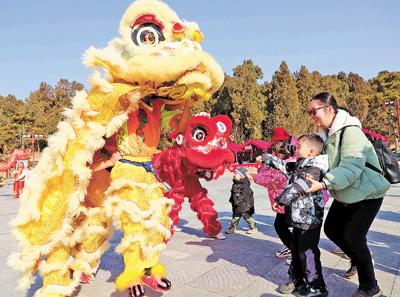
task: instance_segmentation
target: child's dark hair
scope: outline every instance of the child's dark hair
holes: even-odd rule
[[[271,152],[273,152],[276,154],[280,154],[284,156],[284,159],[286,159],[290,157],[291,155],[290,148],[289,150],[289,145],[287,141],[278,141],[278,142],[271,146]]]
[[[316,151],[316,155],[318,155],[322,153],[324,149],[324,142],[322,138],[319,135],[315,134],[304,134],[298,138],[298,142],[299,141],[302,139],[303,139],[310,143],[312,146]]]

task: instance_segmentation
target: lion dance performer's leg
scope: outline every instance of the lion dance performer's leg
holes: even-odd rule
[[[137,166],[127,163],[117,162],[111,173],[111,185],[106,193],[107,199],[105,203],[107,214],[112,216],[114,222],[117,228],[123,231],[124,236],[120,244],[116,249],[117,252],[123,254],[125,267],[123,272],[116,278],[116,289],[121,290],[143,284],[149,285],[154,289],[153,285],[157,286],[157,281],[165,278],[166,273],[163,265],[158,262],[159,254],[165,247],[165,242],[169,239],[171,235],[170,231],[171,221],[167,215],[174,201],[163,197],[163,185],[158,182],[153,173],[147,172],[143,167]],[[137,162],[145,162],[150,160],[150,158],[139,158],[125,157],[125,160]]]
[[[174,202],[173,206],[169,214],[170,219],[171,217],[172,222],[171,231],[173,230],[173,226],[176,226],[179,222],[179,213],[182,208],[182,204],[184,201],[184,188],[178,189],[180,188],[177,189],[174,187],[171,192],[167,193],[166,197],[173,200]]]
[[[105,197],[104,193],[108,188],[110,184],[110,173],[106,170],[102,170],[100,171],[94,172],[88,187],[85,202],[85,217],[82,222],[80,229],[84,230],[82,237],[79,241],[81,243],[77,245],[73,251],[73,254],[76,259],[75,270],[82,272],[81,283],[89,283],[93,281],[96,272],[99,265],[101,256],[108,249],[109,245],[108,239],[112,236],[113,230],[111,221],[105,217],[104,202]]]
[[[70,294],[71,289],[73,290],[77,283],[76,281],[72,283],[70,276],[71,259],[70,254],[70,248],[63,246],[58,246],[60,247],[55,247],[47,257],[46,261],[43,262],[40,268],[40,272],[43,278],[43,287],[36,292],[34,296],[41,296],[52,297],[65,296]]]
[[[216,237],[220,232],[222,228],[221,224],[218,220],[218,214],[214,208],[214,203],[207,195],[207,190],[202,188],[198,180],[194,179],[190,183],[189,193],[187,193],[188,198],[189,197],[191,209],[197,212],[197,216],[201,221],[203,225],[203,231],[211,237]]]
[[[47,188],[43,192],[39,203],[41,211],[36,220],[26,220],[27,223],[19,225],[17,236],[25,245],[24,250],[20,253],[15,253],[10,256],[9,261],[9,265],[15,267],[25,274],[20,283],[20,287],[27,287],[34,281],[33,274],[37,268],[43,278],[43,287],[36,292],[35,297],[43,297],[67,296],[71,294],[79,283],[79,273],[70,278],[70,270],[74,264],[74,260],[71,254],[71,250],[76,244],[72,231],[72,226],[79,225],[77,218],[72,215],[67,215],[68,212],[72,212],[77,213],[80,208],[79,199],[69,201],[65,198],[74,187],[75,180],[73,174],[66,170],[62,176],[56,177],[49,181]],[[25,207],[32,207],[25,198],[23,201]],[[64,166],[68,165],[66,160]],[[59,185],[64,185],[61,189]],[[21,234],[26,235],[23,238]]]
[[[91,283],[94,279],[97,270],[100,263],[100,259],[103,253],[108,250],[109,244],[108,240],[112,234],[112,225],[105,215],[104,209],[98,207],[89,209],[87,213],[87,217],[83,220],[81,226],[84,231],[82,235],[81,243],[79,244],[73,249],[72,254],[75,258],[74,265],[74,273],[78,272],[83,274],[80,279],[81,283]]]

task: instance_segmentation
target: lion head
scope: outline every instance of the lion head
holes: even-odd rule
[[[227,146],[231,139],[232,122],[226,115],[219,115],[212,117],[205,113],[202,113],[191,118],[189,121],[185,131],[181,133],[171,133],[170,137],[175,137],[175,144],[184,152],[185,158],[188,162],[190,167],[196,171],[199,176],[208,180],[214,179],[224,173],[225,165],[233,163],[235,159],[233,152]]]
[[[153,86],[156,95],[175,100],[183,99],[191,105],[208,99],[212,93],[220,87],[224,78],[223,71],[215,60],[207,53],[203,51],[200,45],[204,38],[203,34],[196,23],[183,20],[178,17],[176,13],[165,4],[157,0],[137,0],[127,9],[121,20],[119,30],[119,36],[110,41],[107,47],[102,49],[90,48],[84,53],[84,62],[87,66],[101,69],[105,74],[105,79],[109,82],[120,82],[132,84]],[[98,84],[99,79],[92,79],[93,84]],[[99,72],[96,71],[94,77],[99,78]]]

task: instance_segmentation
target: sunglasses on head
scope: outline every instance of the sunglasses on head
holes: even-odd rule
[[[315,116],[318,110],[324,108],[329,107],[329,105],[324,105],[326,106],[322,106],[317,108],[313,108],[309,110],[307,110],[307,113],[311,116]]]

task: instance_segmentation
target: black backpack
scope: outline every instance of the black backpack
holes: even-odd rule
[[[367,137],[372,144],[374,148],[378,158],[382,171],[378,168],[367,162],[365,166],[383,175],[391,184],[395,184],[400,182],[400,170],[398,162],[396,157],[394,153],[390,149],[381,139],[375,140],[367,136]],[[339,141],[339,146],[341,148],[344,131],[346,127],[341,130]]]

